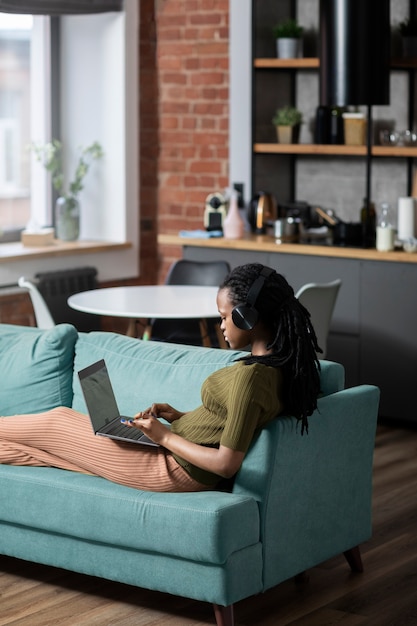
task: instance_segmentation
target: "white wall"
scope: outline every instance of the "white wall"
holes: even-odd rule
[[[251,193],[252,132],[252,109],[251,105],[252,97],[252,5],[251,0],[230,0],[230,48],[229,52],[230,62],[230,120],[229,124],[230,176],[230,183],[236,182],[244,183],[245,201],[247,202]]]
[[[131,100],[137,102],[137,73],[129,71],[129,82],[125,70],[125,60],[135,58],[134,50],[126,51],[127,29],[132,22],[124,13],[105,13],[91,16],[70,16],[62,19],[61,38],[61,126],[63,130],[62,142],[68,148],[67,157],[71,167],[67,175],[72,180],[75,164],[74,160],[80,145],[86,146],[97,140],[102,144],[105,154],[104,160],[93,163],[85,181],[85,186],[80,195],[82,211],[81,238],[120,241],[130,240],[139,229],[129,217],[133,218],[136,207],[126,207],[129,187],[137,193],[137,170],[127,172],[127,163],[137,162],[137,149],[127,143],[127,136],[137,137],[137,113],[132,119],[126,120],[127,102]]]

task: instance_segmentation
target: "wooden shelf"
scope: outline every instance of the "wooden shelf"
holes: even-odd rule
[[[366,155],[366,146],[325,145],[317,144],[290,144],[268,143],[254,143],[254,153],[296,154],[301,155],[305,154],[318,155],[341,155],[364,156]]]
[[[412,147],[398,146],[372,146],[372,156],[391,157],[417,157],[417,146]]]
[[[304,69],[319,68],[319,58],[294,58],[290,59],[270,58],[258,58],[254,60],[254,67],[258,68],[262,68],[295,69]]]
[[[289,59],[271,58],[258,58],[254,59],[254,68],[277,69],[310,69],[319,68],[320,64],[319,58],[311,57],[307,57],[303,58],[293,58]],[[413,69],[417,70],[417,58],[396,58],[391,60],[391,68],[401,70]]]
[[[361,146],[316,144],[289,144],[267,143],[255,143],[253,149],[255,153],[282,154],[307,155],[361,156],[366,156],[367,152],[367,146]],[[386,157],[398,157],[409,158],[417,157],[417,147],[389,146],[373,146],[371,151],[373,156]]]

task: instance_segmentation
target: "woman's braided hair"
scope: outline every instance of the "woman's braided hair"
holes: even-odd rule
[[[317,344],[317,338],[307,309],[295,298],[294,291],[283,276],[273,271],[266,279],[254,305],[258,313],[258,322],[271,329],[273,338],[267,348],[272,353],[264,356],[248,356],[243,358],[247,364],[258,362],[269,366],[281,368],[283,373],[284,406],[286,411],[302,422],[301,433],[308,432],[308,417],[317,407],[317,399],[320,389],[319,363],[317,353],[322,351]],[[219,288],[228,290],[230,300],[234,306],[246,302],[249,290],[265,266],[258,263],[254,263],[236,267],[228,274]]]

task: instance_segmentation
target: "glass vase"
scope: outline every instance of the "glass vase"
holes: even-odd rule
[[[61,197],[57,198],[55,209],[55,229],[57,238],[64,241],[74,241],[79,238],[80,226],[80,211],[79,202],[77,198],[73,196],[69,197]]]

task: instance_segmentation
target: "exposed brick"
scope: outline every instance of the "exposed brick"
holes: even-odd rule
[[[218,163],[218,161],[210,161],[198,161],[191,163],[189,168],[190,172],[195,173],[210,173],[217,174],[221,173],[221,164]]]
[[[158,251],[156,244],[156,229],[162,233],[177,233],[182,229],[202,228],[205,199],[211,191],[223,191],[228,184],[229,72],[228,44],[229,0],[140,0],[140,64],[140,179],[141,215],[150,231],[141,223],[141,275],[137,284],[149,284],[155,281],[163,282],[170,264],[182,255],[181,246],[165,246]],[[110,319],[108,325],[114,326],[116,322]]]

